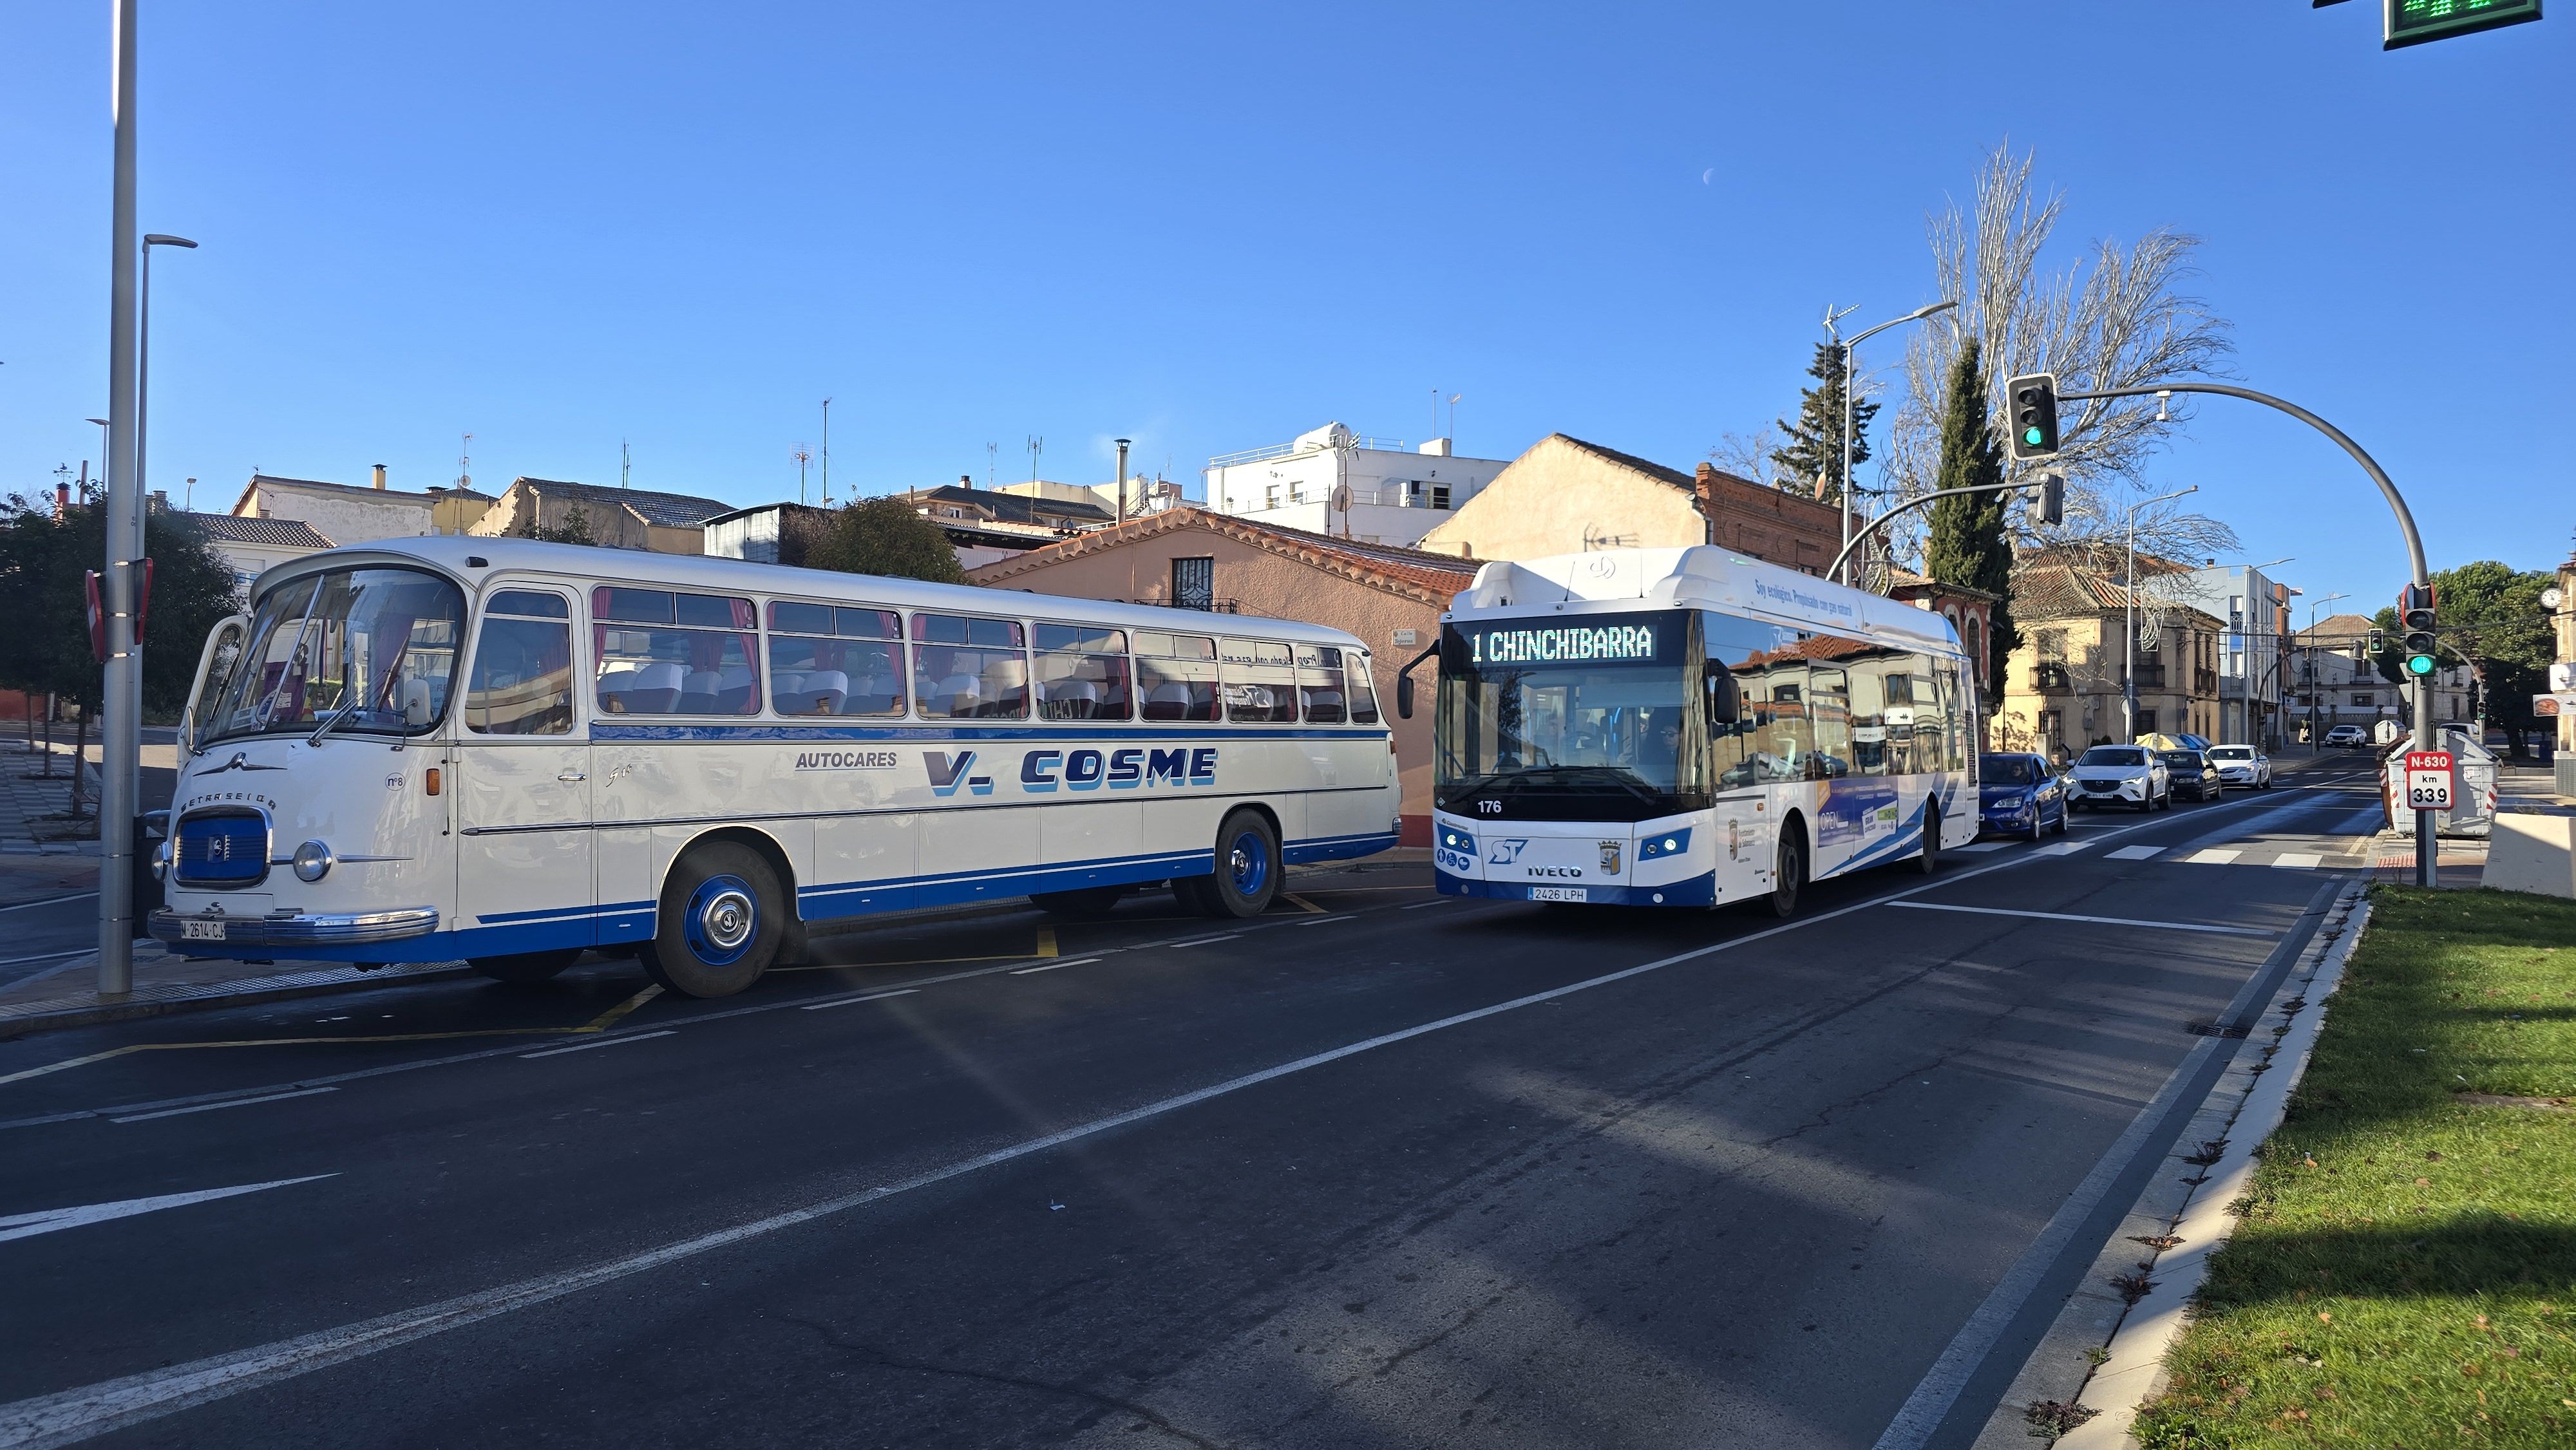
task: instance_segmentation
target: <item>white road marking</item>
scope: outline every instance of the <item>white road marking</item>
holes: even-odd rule
[[[1397,909],[1404,911],[1408,911],[1441,906],[1448,904],[1448,899],[1444,899],[1428,901],[1406,905]]]
[[[2243,853],[2239,848],[2207,848],[2181,859],[2187,864],[2202,864],[2221,865],[2234,863]]]
[[[2269,864],[2275,867],[2290,869],[2315,869],[2321,865],[2323,858],[2322,853],[2304,852],[2282,852]]]
[[[0,959],[0,965],[22,964],[26,962],[52,960],[96,951],[98,947],[91,946],[73,950]]]
[[[590,1050],[676,1034],[674,1028],[649,1032],[616,1035],[568,1046],[517,1054],[522,1058],[539,1058]]]
[[[880,1000],[918,993],[918,989],[907,988],[839,998],[803,1006],[801,1011],[823,1010],[856,1003]]]
[[[0,912],[9,912],[95,898],[99,894],[95,891],[48,898],[6,906],[0,906]]]
[[[1355,919],[1355,914],[1344,914],[1313,917],[1304,921],[1290,922],[1291,927],[1309,927]]]
[[[1062,968],[1096,963],[1101,958],[1094,956],[1084,958],[1061,961],[1052,961],[1039,965],[1015,970],[1008,974],[1022,975],[1055,970]]]
[[[2016,842],[1999,840],[1975,841],[1949,849],[1956,852],[1967,853],[1975,852],[1980,853],[2004,849]]]
[[[239,1186],[141,1198],[0,1217],[0,1242],[50,1233],[79,1226],[257,1192],[327,1178],[337,1174],[319,1174]]]
[[[1162,944],[1167,947],[1186,947],[1233,940],[1237,939],[1244,933],[1233,933],[1221,935],[1167,942]]]
[[[2122,847],[2107,853],[2107,859],[2120,860],[2146,860],[2162,854],[2165,847],[2141,846]]]
[[[325,1086],[230,1099],[223,1101],[128,1115],[111,1117],[111,1123],[123,1124],[313,1095],[338,1091],[333,1087]]]
[[[2057,857],[2068,856],[2090,848],[2093,843],[2088,841],[2065,840],[2040,848],[2034,855]]]
[[[2151,920],[1911,901],[1892,901],[1885,904],[1906,908],[2053,920],[2267,937],[2276,934],[2259,929],[2167,921]]]

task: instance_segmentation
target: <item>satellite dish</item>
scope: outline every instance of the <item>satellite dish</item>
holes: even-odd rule
[[[1347,483],[1337,487],[1331,498],[1331,508],[1346,514],[1352,503],[1352,491]]]

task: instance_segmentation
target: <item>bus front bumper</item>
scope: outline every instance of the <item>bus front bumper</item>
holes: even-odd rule
[[[153,911],[148,920],[149,933],[154,939],[185,949],[228,952],[233,948],[349,947],[403,940],[435,932],[440,917],[436,909],[427,907],[356,913],[308,913],[278,912],[260,916],[226,916],[218,912],[182,914],[164,906]]]
[[[1664,884],[1640,886],[1605,883],[1584,885],[1487,881],[1437,870],[1434,881],[1440,894],[1514,901],[1550,901],[1605,905],[1706,907],[1716,903],[1716,881],[1713,873]]]

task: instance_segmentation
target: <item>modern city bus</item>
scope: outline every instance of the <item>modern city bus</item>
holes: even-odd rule
[[[1273,901],[1286,864],[1362,856],[1395,844],[1399,798],[1393,747],[1361,640],[1304,623],[689,557],[494,538],[428,537],[320,552],[271,569],[253,582],[249,613],[223,622],[206,642],[187,716],[153,935],[184,954],[378,963],[462,960],[503,981],[542,981],[591,948],[634,952],[659,983],[695,997],[739,992],[821,919],[1025,896],[1053,912],[1091,915],[1141,886],[1167,882],[1184,905],[1218,916],[1253,916]]]
[[[1972,685],[1954,627],[1941,615],[1708,546],[1677,549],[1615,550],[1483,566],[1443,619],[1437,669],[1434,852],[1437,888],[1447,894],[1547,902],[1697,907],[1760,899],[1789,916],[1806,882],[1902,860],[1931,870],[1941,850],[1970,841],[1978,829]],[[1399,704],[1410,709],[1410,678],[1399,681]]]

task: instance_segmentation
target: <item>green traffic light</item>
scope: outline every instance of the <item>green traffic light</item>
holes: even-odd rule
[[[2037,446],[2044,442],[2044,431],[2035,425],[2024,430],[2023,435],[2023,440],[2026,445]]]
[[[2415,675],[2429,675],[2436,669],[2436,662],[2432,657],[2424,655],[2409,656],[2406,667]]]

